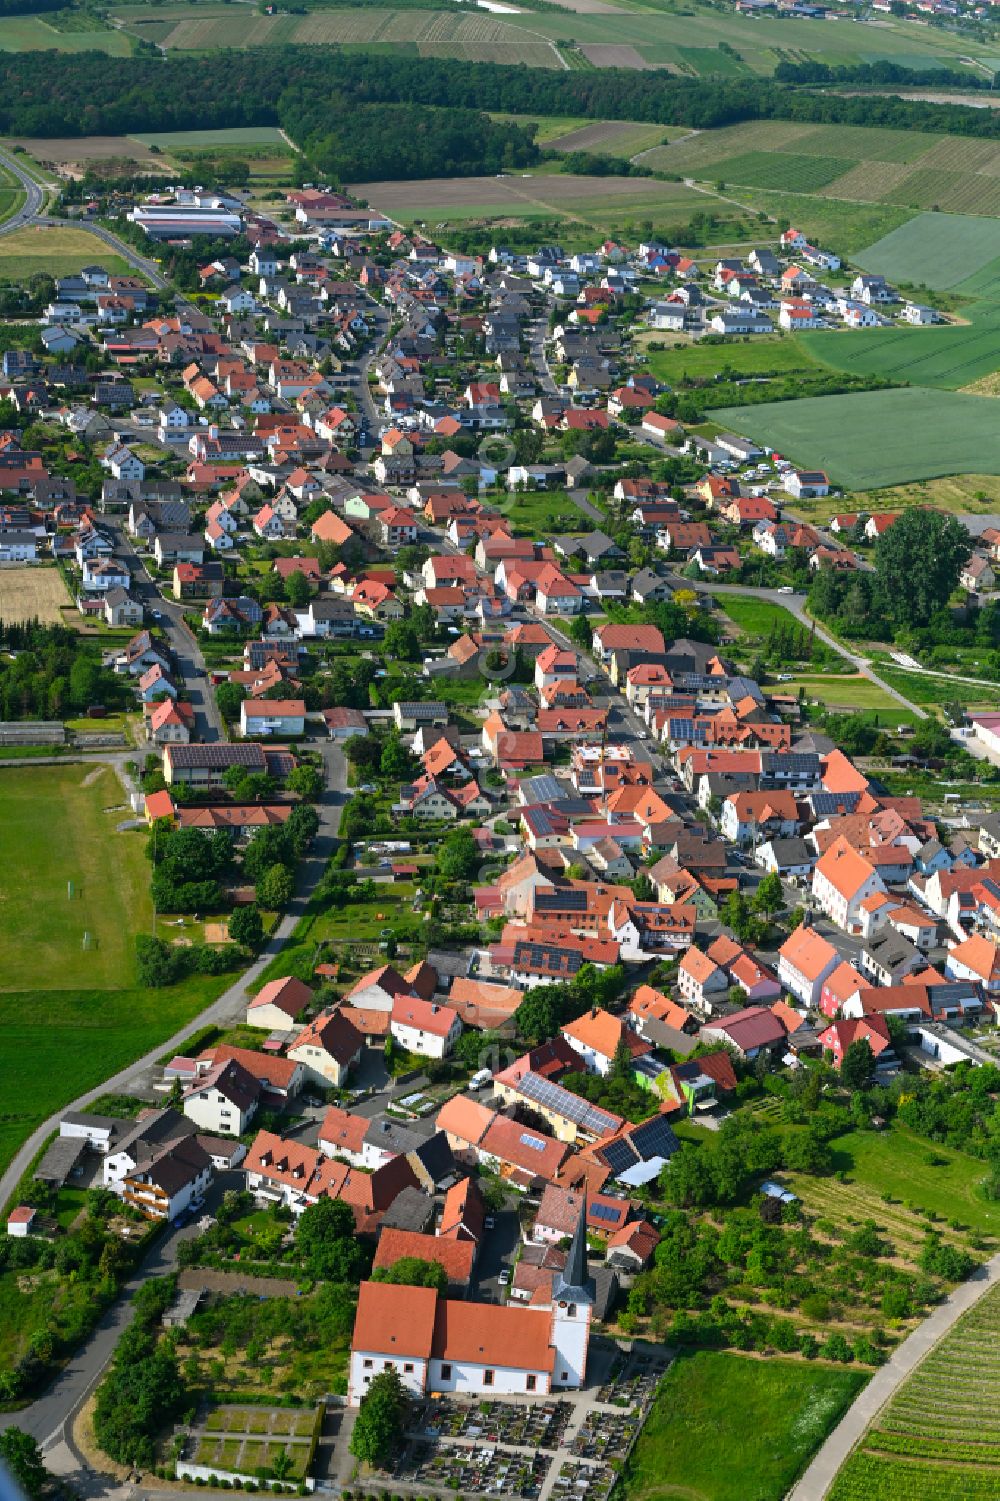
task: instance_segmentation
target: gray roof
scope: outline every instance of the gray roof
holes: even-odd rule
[[[435,1211],[434,1199],[414,1186],[406,1186],[396,1197],[381,1221],[381,1230],[388,1228],[407,1230],[423,1233],[427,1231],[433,1220]]]

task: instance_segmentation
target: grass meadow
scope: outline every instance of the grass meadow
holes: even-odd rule
[[[763,1361],[724,1352],[702,1351],[679,1354],[662,1380],[655,1402],[624,1470],[618,1494],[627,1501],[780,1501],[835,1422],[865,1384],[863,1371],[771,1358]]]
[[[73,764],[0,770],[0,819],[4,857],[0,864],[0,1005],[6,1026],[0,1064],[0,1167],[26,1136],[55,1109],[106,1078],[177,1029],[230,983],[227,978],[196,976],[181,986],[149,991],[135,987],[134,935],[149,925],[152,914],[144,836],[136,832],[115,833],[115,824],[129,815],[114,769]],[[83,950],[83,931],[91,933],[93,946]]]
[[[132,269],[126,261],[95,240],[93,235],[71,226],[49,227],[33,226],[15,230],[0,238],[0,280],[23,281],[40,272],[56,277],[72,275],[86,265],[98,262],[110,272],[117,274],[129,274]]]

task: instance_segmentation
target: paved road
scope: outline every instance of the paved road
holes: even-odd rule
[[[202,741],[226,740],[225,726],[209,681],[206,662],[196,639],[183,620],[183,605],[162,595],[150,576],[123,522],[118,517],[104,517],[101,524],[114,538],[116,552],[127,560],[132,576],[132,592],[145,606],[148,612],[157,611],[161,617],[157,624],[166,637],[176,661],[178,674],[183,680],[186,695],[195,709],[197,738]]]
[[[839,1470],[871,1424],[905,1380],[963,1314],[1000,1280],[1000,1254],[990,1259],[974,1276],[954,1290],[897,1348],[886,1365],[880,1368],[828,1438],[788,1497],[788,1501],[822,1501],[828,1494]]]
[[[291,935],[325,869],[333,849],[347,795],[347,764],[340,747],[329,743],[323,747],[327,784],[317,808],[321,824],[309,856],[299,866],[296,894],[263,951],[250,967],[216,1000],[173,1035],[99,1085],[66,1104],[32,1133],[0,1178],[0,1206],[5,1203],[47,1136],[57,1129],[60,1117],[68,1110],[85,1110],[102,1093],[126,1090],[132,1077],[152,1067],[167,1051],[179,1051],[187,1039],[205,1025],[228,1022],[243,1015],[248,997],[255,991],[260,975]]]
[[[709,582],[689,581],[686,586],[699,592],[714,595],[743,595],[764,600],[786,609],[807,629],[814,630],[817,638],[851,664],[856,672],[870,681],[902,706],[921,719],[928,718],[927,712],[892,687],[875,673],[866,657],[856,654],[846,647],[809,616],[805,608],[807,596],[801,593],[786,594],[777,589],[730,585]]]
[[[0,149],[0,164],[16,178],[25,191],[25,201],[19,210],[0,226],[0,234],[5,234],[24,227],[34,221],[40,213],[44,204],[44,191],[38,182],[28,174],[18,161],[16,156]]]

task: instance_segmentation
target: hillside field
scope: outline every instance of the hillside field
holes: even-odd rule
[[[1000,427],[991,398],[913,387],[772,403],[760,406],[721,408],[712,417],[725,427],[779,450],[799,465],[825,469],[835,485],[859,491],[974,470],[984,474],[1000,474]]]
[[[71,226],[47,227],[32,226],[15,230],[0,238],[0,280],[24,280],[40,272],[56,277],[74,274],[87,264],[98,263],[114,274],[128,274],[132,269],[127,262],[86,231]]]
[[[836,1479],[829,1501],[908,1501],[914,1497],[936,1501],[994,1501],[1000,1493],[1000,1419],[990,1398],[1000,1367],[1000,1289],[993,1289],[932,1349],[877,1418]]]

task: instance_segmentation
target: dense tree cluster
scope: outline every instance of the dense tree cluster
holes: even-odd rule
[[[319,168],[347,179],[484,172],[535,162],[538,155],[530,127],[494,123],[483,111],[596,118],[626,118],[705,129],[761,118],[888,127],[988,137],[1000,136],[1000,120],[994,111],[880,94],[843,95],[808,92],[777,80],[686,78],[622,69],[548,70],[428,58],[395,58],[389,69],[381,56],[320,47],[286,47],[207,56],[109,58],[100,52],[7,54],[0,65],[0,132],[7,135],[71,136],[272,124],[286,127]],[[912,82],[906,69],[894,82]]]
[[[101,647],[63,626],[40,624],[37,620],[25,623],[0,622],[0,719],[57,718],[98,705],[111,709],[134,707],[131,679],[101,666]]]

